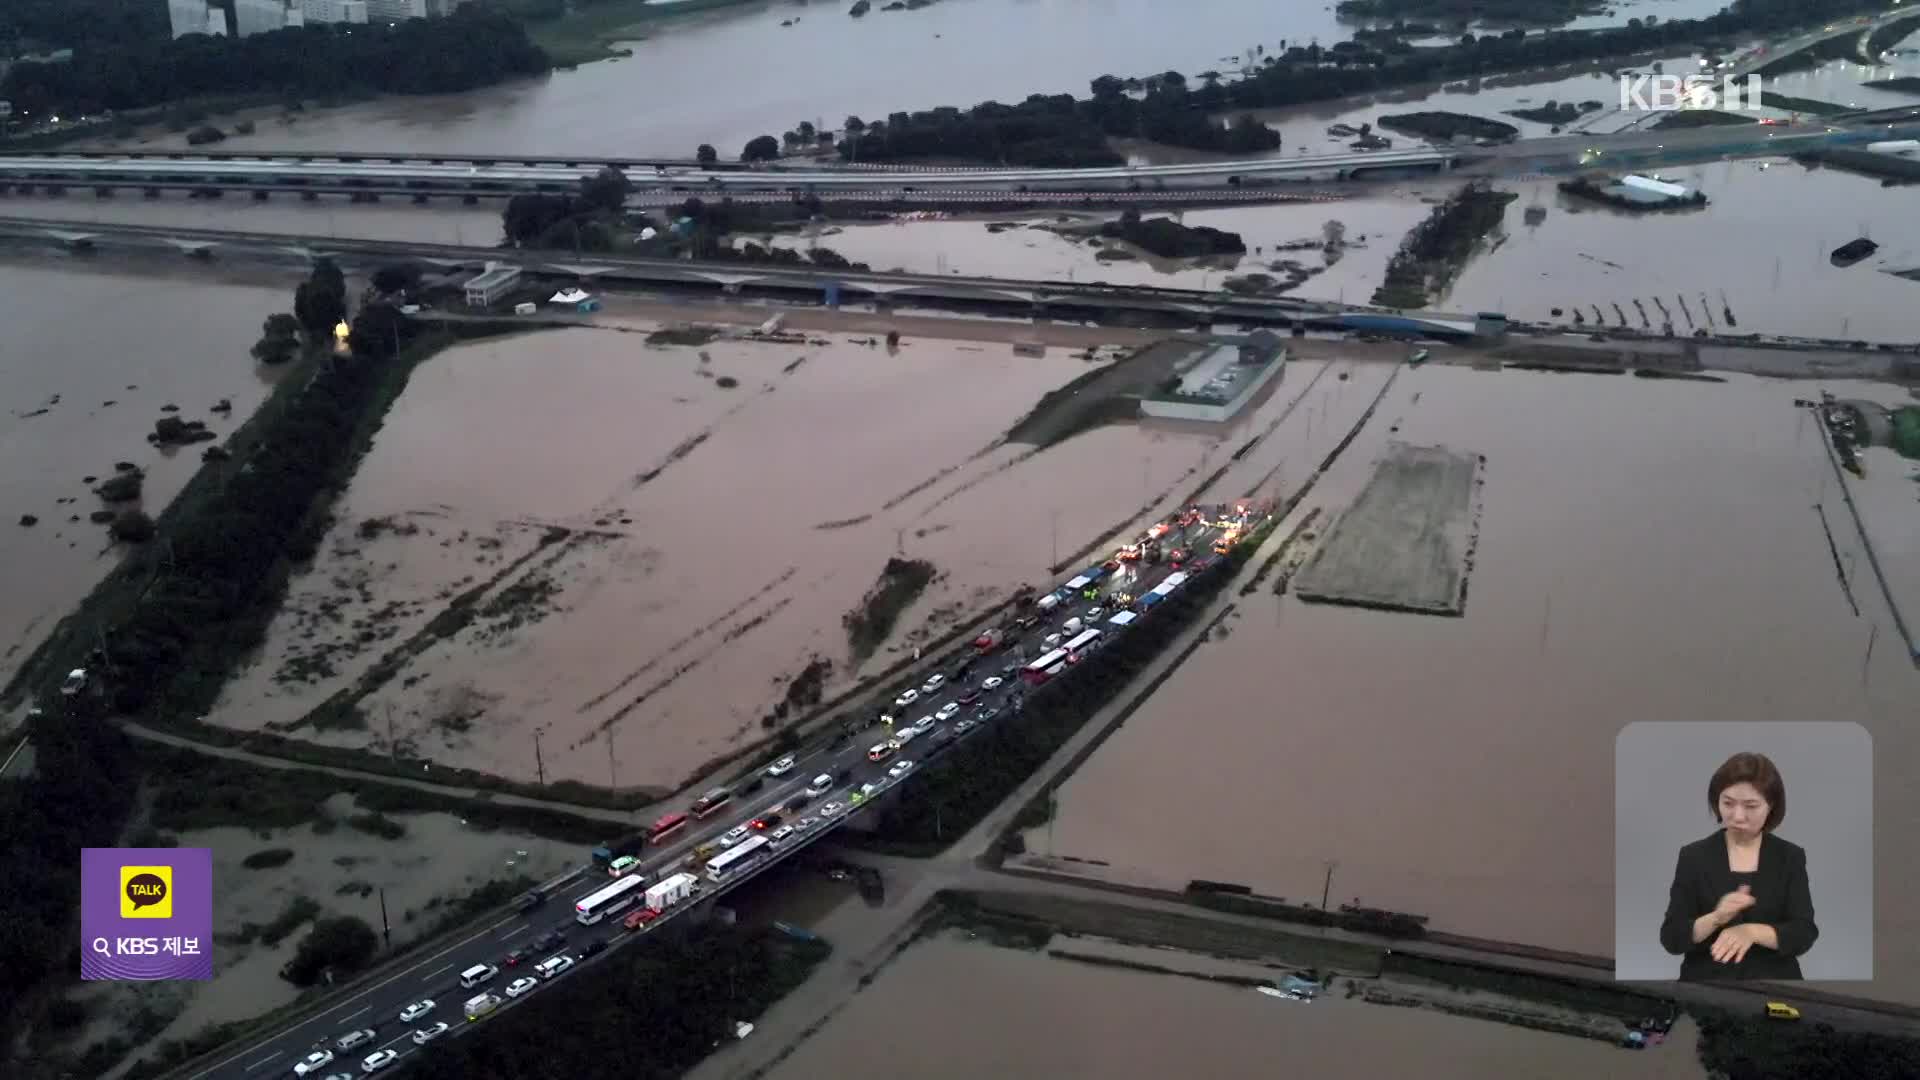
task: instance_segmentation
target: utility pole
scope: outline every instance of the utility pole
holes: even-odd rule
[[[390,760],[397,760],[397,743],[395,739],[395,730],[392,703],[388,702],[385,708],[388,731]]]
[[[1323,886],[1323,895],[1321,909],[1324,913],[1327,909],[1330,892],[1330,886],[1332,874],[1338,862],[1328,861],[1326,869],[1326,874]]]
[[[544,786],[544,770],[540,739],[540,733],[537,729],[533,734],[534,746],[536,754],[536,765],[539,785]]]
[[[390,925],[384,895],[384,888],[379,888],[379,901],[382,923],[382,930],[386,949],[390,952],[392,948]]]
[[[610,774],[610,789],[614,790],[618,789],[616,768],[613,744],[611,740],[611,727],[606,731],[606,740]]]
[[[1053,568],[1059,564],[1058,553],[1058,532],[1059,512],[1056,508],[1051,515],[1051,531],[1052,553],[1051,561],[1048,568],[1049,573],[1053,573]]]

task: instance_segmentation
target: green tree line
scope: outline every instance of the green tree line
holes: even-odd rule
[[[280,93],[291,99],[334,97],[360,91],[412,94],[458,92],[549,69],[548,56],[527,37],[523,24],[507,16],[469,7],[443,19],[404,21],[395,25],[308,26],[239,38],[193,35],[175,40],[165,37],[80,42],[70,63],[18,63],[0,81],[0,98],[11,99],[18,114],[34,118],[56,109],[81,114],[148,107],[209,95]]]

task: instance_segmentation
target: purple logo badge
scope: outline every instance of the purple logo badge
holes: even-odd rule
[[[207,980],[212,978],[212,866],[210,848],[86,848],[82,850],[82,978],[89,980]]]

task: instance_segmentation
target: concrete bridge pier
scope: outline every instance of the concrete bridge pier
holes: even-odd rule
[[[318,193],[311,191],[302,192],[302,200],[308,202],[315,202],[318,198]]]
[[[252,195],[254,200],[260,202],[266,202],[270,200],[270,191],[263,189],[253,191]]]
[[[157,199],[161,197],[161,189],[154,187],[148,187],[144,189],[144,197],[148,199]]]
[[[109,186],[102,185],[95,188],[95,194],[97,199],[108,199],[113,197],[114,193],[113,189]]]

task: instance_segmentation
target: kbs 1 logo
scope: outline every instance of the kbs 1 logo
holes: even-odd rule
[[[1619,110],[1624,111],[1675,111],[1683,109],[1708,109],[1733,112],[1762,111],[1762,77],[1758,75],[1715,77],[1698,73],[1681,76],[1662,74],[1621,76],[1619,86]]]
[[[82,907],[81,976],[88,980],[203,980],[212,978],[212,862],[209,848],[84,848],[82,855]]]

